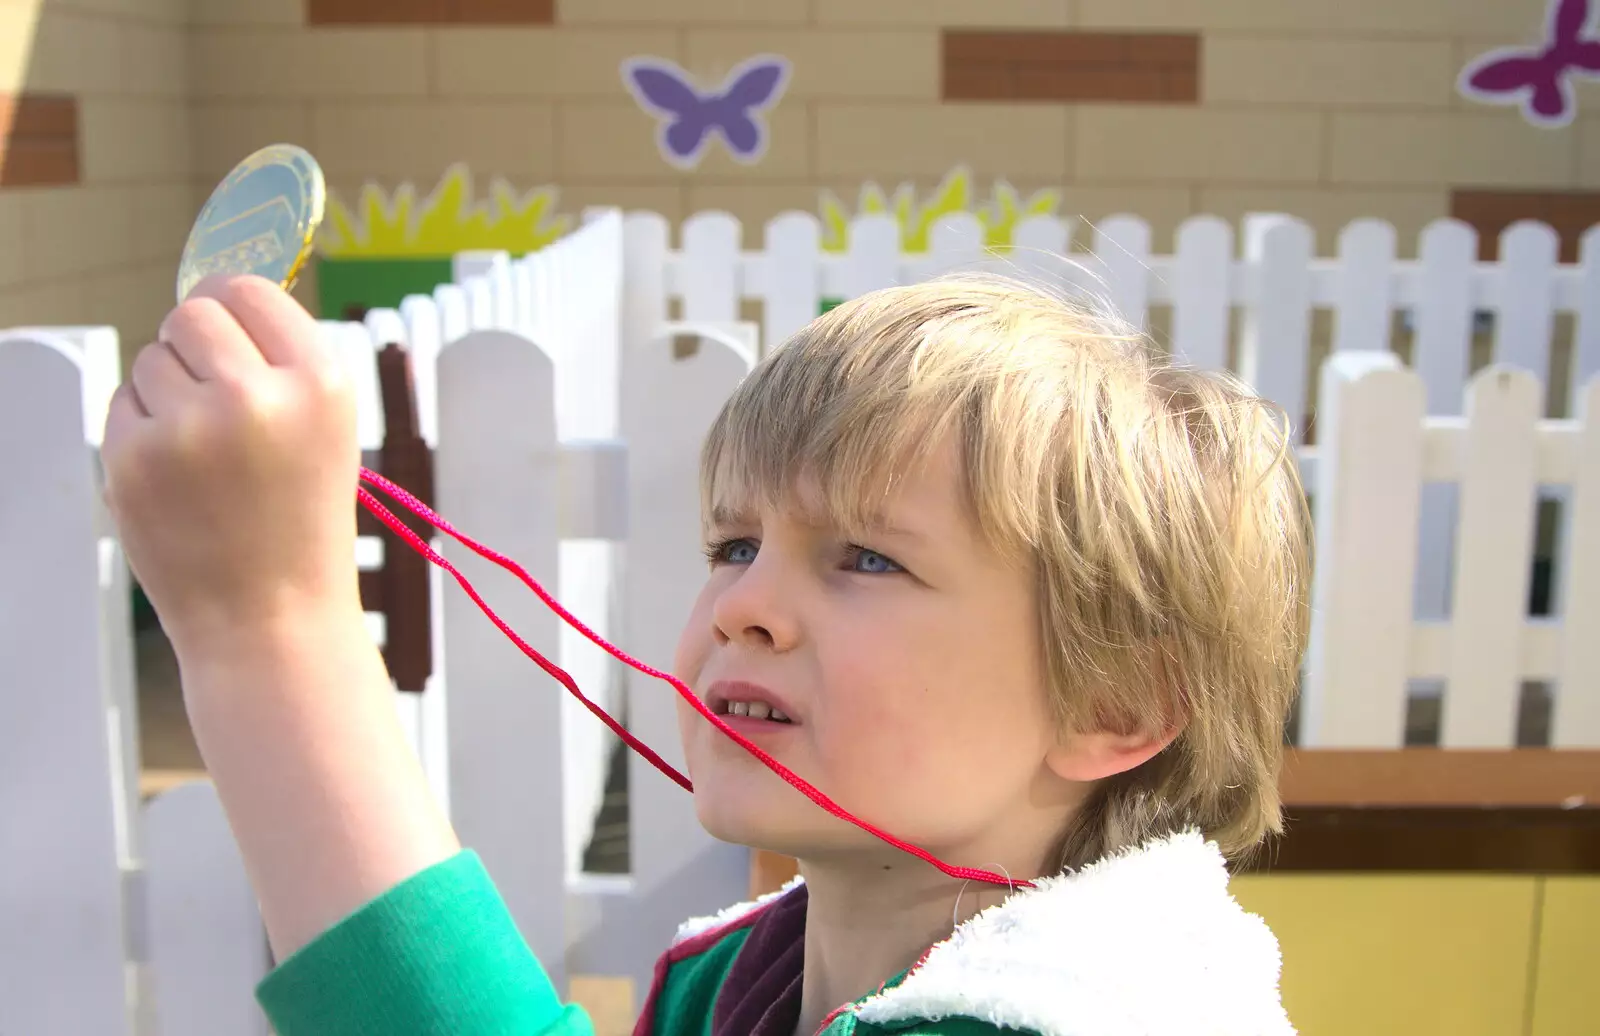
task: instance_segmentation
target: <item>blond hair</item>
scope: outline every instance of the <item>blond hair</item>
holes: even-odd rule
[[[1144,765],[1101,782],[1060,840],[1060,865],[1070,869],[1151,838],[1194,826],[1236,859],[1282,828],[1277,779],[1306,636],[1310,555],[1306,505],[1287,428],[1274,408],[1230,375],[1186,369],[1161,357],[1145,339],[1103,314],[1009,278],[963,276],[876,291],[832,309],[773,351],[729,398],[707,437],[702,458],[702,496],[707,516],[728,499],[784,504],[800,477],[811,479],[828,519],[853,535],[869,525],[902,474],[929,445],[953,434],[962,454],[966,497],[981,532],[997,549],[1033,565],[1051,701],[1065,731],[1183,729],[1169,747]]]

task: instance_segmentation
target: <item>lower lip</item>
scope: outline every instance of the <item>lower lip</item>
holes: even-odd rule
[[[758,736],[770,736],[777,733],[788,732],[796,729],[797,725],[791,722],[786,723],[731,714],[722,714],[717,717],[730,729],[747,738],[754,738]]]

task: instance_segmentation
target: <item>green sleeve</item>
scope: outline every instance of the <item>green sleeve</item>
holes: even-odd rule
[[[475,852],[467,849],[384,892],[293,954],[260,982],[256,995],[278,1036],[518,1036],[592,1036],[592,1022],[579,1006],[562,1004],[547,976],[516,927],[505,904]]]

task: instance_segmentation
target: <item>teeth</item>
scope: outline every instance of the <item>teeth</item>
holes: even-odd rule
[[[787,723],[791,721],[789,717],[781,711],[761,702],[749,702],[729,701],[726,707],[727,715],[741,716]]]

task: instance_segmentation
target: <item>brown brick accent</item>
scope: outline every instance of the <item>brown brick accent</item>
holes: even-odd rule
[[[60,186],[77,184],[80,174],[78,102],[74,96],[26,93],[19,95],[0,94],[0,186]]]
[[[315,26],[436,25],[544,25],[554,23],[554,0],[307,0],[307,22]]]
[[[953,101],[1064,101],[1158,103],[1196,103],[1199,97],[1200,41],[1199,35],[1073,31],[1002,31],[946,29],[942,39],[942,98]]]
[[[1473,226],[1479,234],[1479,255],[1482,260],[1493,260],[1497,254],[1499,236],[1507,226],[1520,220],[1536,220],[1551,225],[1560,235],[1560,259],[1564,262],[1577,262],[1580,238],[1588,228],[1600,223],[1600,190],[1528,191],[1482,189],[1458,189],[1451,192],[1451,216]]]

